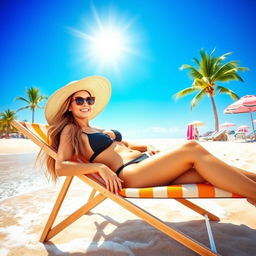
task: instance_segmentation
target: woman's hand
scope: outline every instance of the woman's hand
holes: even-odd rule
[[[151,145],[147,145],[147,152],[151,155],[153,155],[160,152],[161,151],[155,148],[155,147]]]
[[[115,172],[112,171],[109,167],[105,166],[103,167],[101,167],[98,172],[105,182],[106,183],[106,187],[109,191],[118,195],[118,190],[119,192],[122,188],[122,184],[123,180],[122,180],[117,176]]]

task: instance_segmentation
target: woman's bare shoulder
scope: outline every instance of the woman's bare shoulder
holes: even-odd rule
[[[70,124],[67,124],[63,129],[61,133],[62,136],[62,134],[66,135],[70,135],[71,129],[72,131],[72,126],[74,125]]]

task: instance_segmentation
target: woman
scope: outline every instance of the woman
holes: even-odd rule
[[[197,183],[210,183],[224,190],[243,195],[252,204],[256,204],[256,174],[229,165],[210,154],[208,151],[195,141],[191,141],[170,150],[163,152],[159,152],[150,146],[134,145],[124,141],[120,133],[115,130],[107,130],[91,127],[89,121],[102,111],[108,102],[111,94],[111,89],[109,81],[103,77],[93,76],[69,84],[58,90],[50,97],[47,103],[45,111],[46,118],[50,126],[48,134],[52,146],[57,152],[57,161],[48,156],[47,161],[48,170],[55,180],[58,176],[79,175],[93,173],[99,173],[106,183],[107,189],[116,194],[123,187],[144,187],[174,184]],[[87,162],[75,162],[71,161],[74,155],[79,158]]]

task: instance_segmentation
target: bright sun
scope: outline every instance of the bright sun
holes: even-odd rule
[[[91,55],[95,57],[99,62],[108,63],[118,62],[120,61],[122,56],[125,52],[125,44],[126,44],[124,35],[122,35],[121,31],[117,29],[113,28],[103,28],[95,33],[92,37],[90,43]]]
[[[95,20],[94,24],[92,23],[86,33],[78,30],[72,29],[71,30],[73,34],[83,39],[81,48],[82,54],[82,58],[85,58],[88,63],[101,70],[101,69],[109,67],[115,69],[117,72],[120,65],[120,63],[128,60],[128,54],[136,54],[134,50],[131,47],[131,36],[129,36],[129,28],[133,20],[120,24],[120,19],[118,22],[117,17],[111,16],[105,21],[100,18],[95,8],[93,8],[93,12]]]

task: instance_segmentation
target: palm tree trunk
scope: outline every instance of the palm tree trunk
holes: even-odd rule
[[[34,109],[32,109],[32,123],[34,123]]]
[[[219,131],[219,123],[217,111],[216,105],[214,100],[213,96],[210,96],[211,101],[213,109],[214,116],[215,122],[215,130],[218,131]]]

